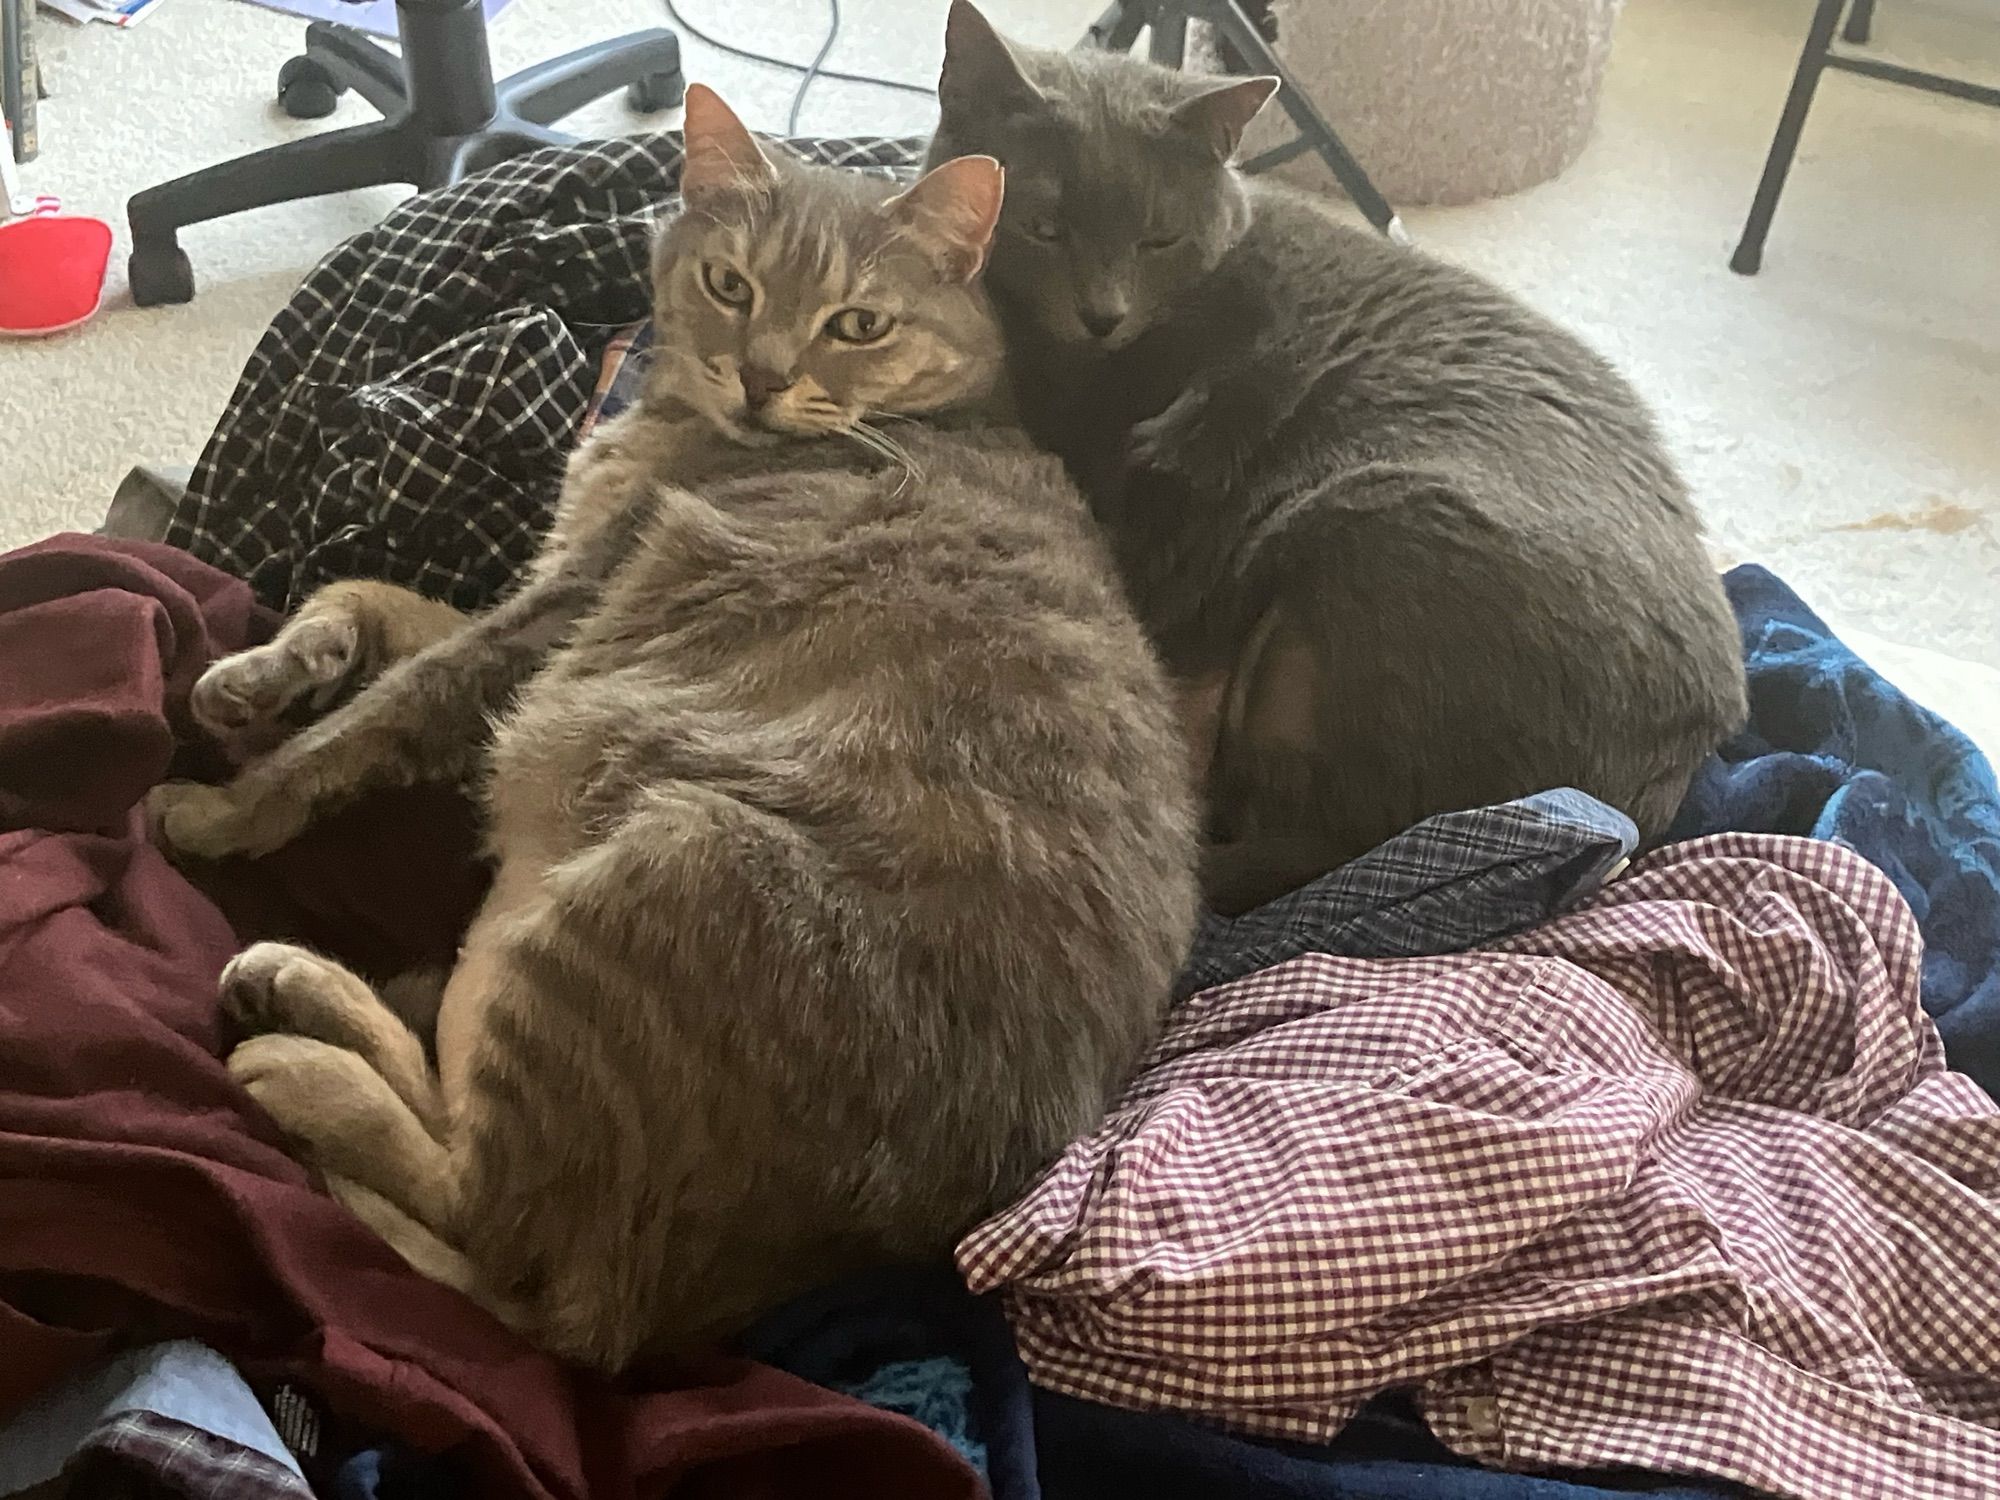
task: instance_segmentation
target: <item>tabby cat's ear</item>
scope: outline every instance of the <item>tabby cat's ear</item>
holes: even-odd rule
[[[948,279],[969,282],[983,268],[999,216],[1004,193],[1004,173],[998,161],[988,156],[963,156],[946,162],[930,170],[912,187],[886,204],[883,211],[937,259]]]
[[[1028,78],[1010,44],[969,0],[953,0],[947,20],[944,64],[938,91],[943,110],[988,117],[1033,109],[1045,102],[1041,93]]]
[[[697,208],[723,195],[766,190],[776,181],[776,170],[733,110],[709,87],[698,83],[689,85],[685,94],[684,147],[681,189],[684,202]]]
[[[1176,126],[1192,133],[1212,150],[1219,161],[1227,161],[1235,152],[1246,128],[1281,85],[1277,77],[1259,76],[1226,84],[1188,99],[1174,109],[1171,117]]]

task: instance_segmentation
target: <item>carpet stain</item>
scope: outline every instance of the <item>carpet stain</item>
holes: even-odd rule
[[[1835,526],[1827,529],[1842,532],[1923,531],[1939,535],[1955,535],[1970,529],[1981,521],[1983,515],[1977,509],[1933,496],[1925,506],[1915,511],[1884,513],[1862,521]]]

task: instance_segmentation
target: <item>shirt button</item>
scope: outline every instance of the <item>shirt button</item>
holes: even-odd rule
[[[1498,1439],[1501,1433],[1501,1422],[1498,1401],[1494,1396],[1481,1395],[1468,1398],[1465,1407],[1465,1418],[1468,1428],[1475,1437],[1489,1441]]]

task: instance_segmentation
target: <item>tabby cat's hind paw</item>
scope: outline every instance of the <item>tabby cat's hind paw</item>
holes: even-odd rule
[[[340,692],[361,663],[360,632],[356,619],[340,612],[304,616],[287,625],[271,643],[218,660],[197,680],[188,705],[197,724],[222,743],[261,749],[280,739],[300,708],[325,709]]]
[[[289,1136],[308,1142],[321,1132],[327,1113],[367,1086],[371,1071],[357,1054],[313,1038],[280,1033],[255,1036],[238,1045],[225,1061],[228,1070]]]
[[[191,782],[167,782],[153,788],[145,803],[146,824],[153,842],[171,857],[213,861],[236,856],[260,856],[283,846],[300,832],[299,820],[271,801],[254,803],[239,795],[236,786],[215,786]]]
[[[310,991],[332,965],[308,950],[277,942],[258,942],[235,957],[222,971],[219,986],[222,1008],[248,1032],[291,1031],[320,1036],[308,1017],[295,1014],[302,1008],[295,1003],[301,991]],[[331,1042],[338,1038],[320,1037]]]
[[[228,1072],[287,1136],[293,1154],[329,1173],[366,1177],[379,1168],[396,1166],[415,1123],[380,1076],[357,1053],[313,1038],[281,1033],[254,1036],[237,1046],[225,1061]]]
[[[191,782],[169,782],[156,786],[147,797],[145,807],[147,826],[153,842],[171,856],[211,860],[224,858],[235,852],[234,841],[235,805],[226,788]]]

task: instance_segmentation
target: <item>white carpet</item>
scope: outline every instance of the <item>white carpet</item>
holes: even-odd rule
[[[1634,0],[1620,27],[1600,130],[1581,161],[1559,181],[1509,200],[1410,215],[1420,243],[1495,276],[1583,332],[1628,370],[1660,411],[1726,554],[1768,562],[1820,607],[1884,640],[2000,663],[2000,114],[1835,74],[1826,79],[1759,278],[1739,279],[1725,268],[1803,35],[1811,0]],[[124,297],[121,238],[108,310],[84,330],[37,346],[0,345],[0,546],[97,522],[117,478],[133,460],[192,461],[268,317],[319,255],[396,201],[387,191],[277,208],[187,232],[201,293],[190,307],[139,311]],[[301,24],[230,0],[169,0],[141,27],[125,33],[44,23],[44,52],[55,97],[43,109],[44,154],[28,184],[121,224],[126,195],[158,179],[314,128],[285,120],[270,102],[277,66],[296,48]],[[834,64],[916,80],[934,78],[945,0],[846,0],[847,27]],[[502,68],[661,19],[650,0],[518,0],[494,29]],[[2000,78],[2000,18],[1957,19],[1930,0],[1888,0],[1878,13],[1879,50]],[[823,0],[682,0],[690,19],[730,38],[807,57],[824,27]],[[802,124],[806,130],[922,130],[931,114],[924,100],[833,83],[814,92]],[[791,79],[687,43],[689,75],[719,85],[759,127],[780,127]],[[1099,7],[1099,0],[989,0],[995,18],[1030,39],[1068,42]],[[602,132],[642,127],[611,103],[577,122]],[[332,125],[365,119],[365,106],[347,99]]]

